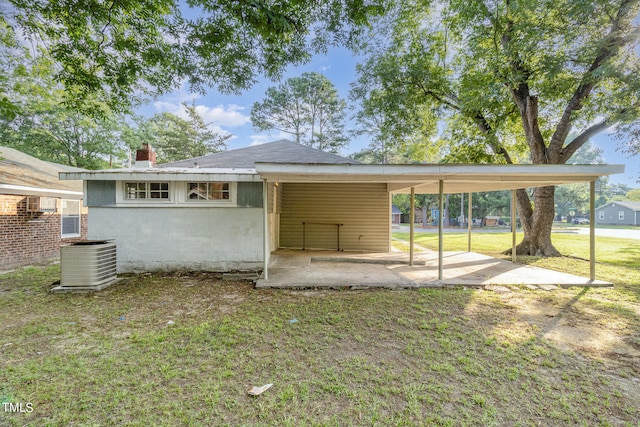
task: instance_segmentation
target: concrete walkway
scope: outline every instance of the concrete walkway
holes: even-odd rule
[[[268,280],[259,279],[255,286],[259,288],[313,288],[317,287],[338,288],[367,288],[374,287],[397,288],[436,287],[454,286],[483,287],[490,285],[532,285],[543,289],[558,286],[564,287],[577,286],[611,286],[609,282],[592,281],[587,278],[526,265],[514,264],[510,262],[471,252],[444,252],[444,268],[442,281],[437,280],[438,274],[438,253],[432,251],[417,253],[415,266],[408,266],[408,254],[403,252],[381,253],[360,253],[317,251],[290,251],[280,250],[271,255]]]

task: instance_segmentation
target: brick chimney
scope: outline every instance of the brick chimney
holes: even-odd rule
[[[156,166],[156,154],[153,150],[150,144],[146,143],[142,143],[142,148],[136,151],[135,168],[148,168]]]

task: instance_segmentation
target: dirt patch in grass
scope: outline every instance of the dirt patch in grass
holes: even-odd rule
[[[347,425],[591,425],[614,426],[636,425],[640,415],[640,385],[638,381],[638,310],[633,298],[617,289],[570,289],[551,292],[514,287],[509,293],[463,290],[412,290],[318,291],[256,290],[247,282],[224,282],[215,274],[134,275],[97,294],[48,294],[48,289],[59,271],[53,270],[0,276],[0,289],[10,289],[0,297],[0,401],[34,404],[31,413],[0,413],[1,425]],[[249,387],[271,383],[275,385],[258,398],[246,395]]]
[[[602,295],[610,294],[613,298],[617,291],[613,289],[595,291],[588,288],[568,290],[557,290],[552,292],[540,291],[531,292],[521,289],[515,292],[500,295],[501,300],[515,310],[507,323],[499,325],[503,332],[513,330],[520,331],[521,327],[514,327],[519,321],[533,327],[538,338],[550,341],[562,349],[579,353],[601,361],[614,367],[622,366],[637,374],[640,373],[640,348],[634,340],[640,318],[636,311],[637,307],[629,304],[629,310],[621,316],[595,307],[593,302],[603,302]]]

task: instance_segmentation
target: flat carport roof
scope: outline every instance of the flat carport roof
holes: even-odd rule
[[[624,165],[466,165],[456,164],[400,165],[331,164],[275,163],[256,163],[256,172],[270,182],[356,183],[361,182],[379,182],[387,184],[390,193],[410,193],[412,187],[417,194],[439,194],[439,181],[443,181],[443,193],[460,193],[508,190],[582,182],[594,181],[601,176],[624,173]]]
[[[399,165],[332,164],[276,163],[256,163],[256,171],[264,180],[264,196],[266,204],[267,190],[266,182],[327,183],[386,183],[389,193],[410,193],[413,207],[413,194],[439,194],[439,208],[443,211],[443,194],[513,190],[513,197],[511,217],[515,224],[515,190],[534,187],[552,186],[569,183],[590,182],[590,206],[591,222],[590,244],[591,280],[595,281],[595,205],[595,181],[600,177],[624,172],[624,165],[468,165],[455,164]],[[438,279],[443,280],[443,216],[439,215],[439,256]],[[264,226],[265,232],[264,277],[268,281],[268,218],[265,210]],[[413,220],[412,220],[409,264],[413,266]],[[513,226],[513,242],[512,261],[516,260],[515,248],[516,236]],[[411,209],[412,216],[415,209]]]

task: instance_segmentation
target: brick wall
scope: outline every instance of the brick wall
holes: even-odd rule
[[[81,211],[81,237],[61,239],[61,200],[57,198],[57,212],[53,214],[42,213],[35,216],[27,211],[27,196],[5,195],[0,194],[0,270],[18,266],[59,259],[59,245],[86,239],[87,225],[87,209],[83,207]]]

